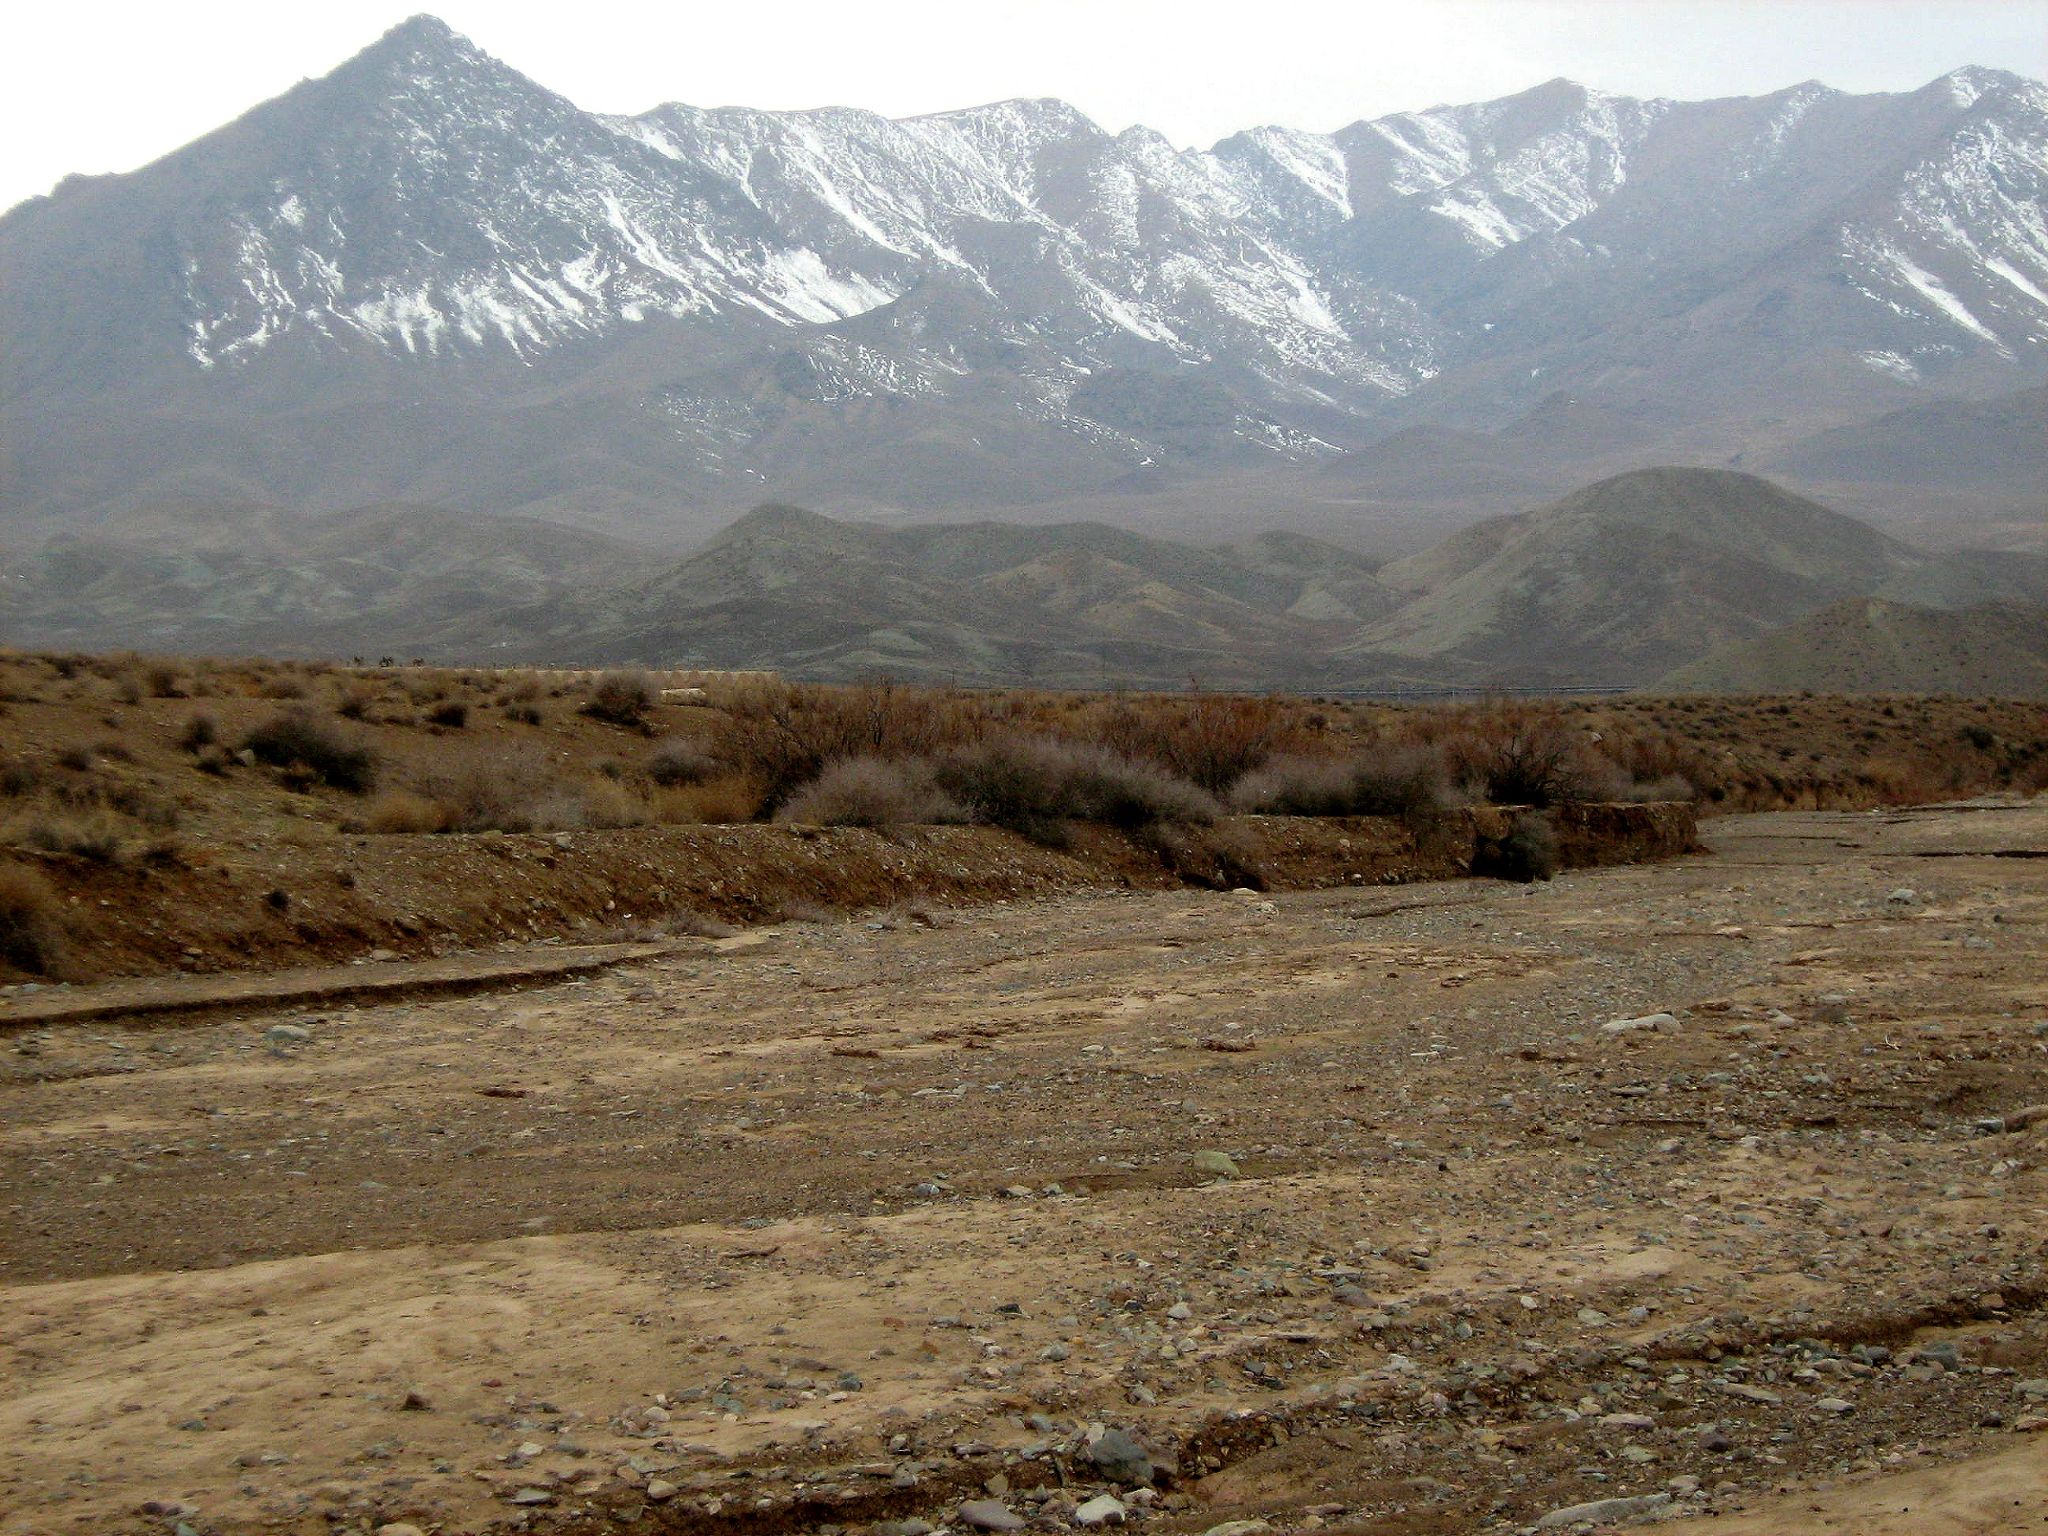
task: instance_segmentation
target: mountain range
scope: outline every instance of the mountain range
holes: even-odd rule
[[[1142,127],[1111,134],[1060,101],[1019,100],[900,121],[846,108],[791,113],[666,105],[632,118],[587,112],[420,16],[340,66],[135,173],[70,179],[0,218],[0,541],[20,554],[52,539],[164,533],[158,557],[206,556],[205,523],[385,506],[522,517],[677,552],[764,500],[886,521],[1083,519],[1228,543],[1287,526],[1381,556],[1413,553],[1475,518],[1529,508],[1602,476],[1665,462],[1743,468],[1951,537],[1970,518],[2024,541],[2043,492],[2041,387],[2048,366],[2048,88],[2015,74],[1964,68],[1907,94],[1851,95],[1811,82],[1763,97],[1696,102],[1630,99],[1559,79],[1502,100],[1404,113],[1321,134],[1265,126],[1192,151]]]
[[[1886,620],[1903,637],[1969,634],[1968,621],[1936,613],[2048,607],[2048,556],[1971,550],[1932,554],[1759,478],[1733,471],[1665,468],[1624,473],[1533,510],[1483,521],[1414,556],[1386,563],[1306,535],[1274,531],[1204,546],[1100,524],[971,522],[892,526],[840,520],[785,505],[763,504],[684,557],[662,562],[619,540],[510,516],[461,518],[432,508],[378,507],[317,517],[245,507],[196,554],[193,534],[162,518],[142,536],[63,535],[0,567],[0,643],[309,655],[414,656],[460,664],[763,668],[805,677],[1062,686],[1231,687],[1395,691],[1449,687],[1616,688],[1797,676],[1798,642],[1752,657],[1740,649],[1867,598],[1878,611],[1922,616],[1919,629]],[[1935,652],[1894,642],[1881,675],[1896,682]],[[1847,647],[1837,622],[1813,655],[1880,655]],[[1949,687],[1963,672],[1946,663],[1926,673],[1929,687]],[[2024,669],[1999,663],[1983,675],[2024,680]],[[2003,654],[2012,650],[2009,621],[1995,631]],[[1817,671],[1838,688],[1848,666]]]

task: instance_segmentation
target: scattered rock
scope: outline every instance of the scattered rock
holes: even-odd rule
[[[529,1486],[520,1488],[510,1495],[508,1501],[514,1505],[527,1506],[538,1506],[550,1504],[554,1501],[554,1494],[546,1490]]]
[[[1580,1523],[1608,1523],[1637,1518],[1661,1509],[1672,1502],[1672,1495],[1666,1491],[1654,1494],[1598,1500],[1555,1510],[1537,1520],[1534,1526],[1539,1530],[1560,1528]]]
[[[963,1523],[977,1530],[997,1532],[1009,1532],[1024,1529],[1026,1522],[998,1499],[985,1499],[963,1502],[957,1510]]]
[[[673,1498],[680,1491],[676,1484],[660,1478],[650,1478],[644,1488],[645,1495],[650,1502],[661,1503]]]
[[[1747,1401],[1769,1405],[1780,1405],[1783,1400],[1781,1395],[1768,1389],[1743,1383],[1723,1382],[1717,1385],[1722,1393]]]
[[[1112,1427],[1104,1431],[1084,1447],[1083,1456],[1107,1480],[1132,1486],[1150,1485],[1153,1477],[1153,1463],[1148,1453],[1125,1431]]]
[[[1126,1520],[1128,1512],[1124,1503],[1113,1495],[1103,1494],[1087,1501],[1075,1509],[1072,1518],[1074,1524],[1084,1527],[1093,1527],[1108,1524],[1121,1524]]]
[[[1676,1028],[1679,1022],[1675,1015],[1667,1012],[1659,1012],[1643,1016],[1613,1020],[1600,1026],[1603,1033],[1616,1035],[1640,1031],[1661,1031]]]
[[[265,1040],[273,1046],[283,1046],[307,1043],[313,1038],[311,1031],[301,1026],[286,1024],[277,1024],[269,1027],[265,1032]]]

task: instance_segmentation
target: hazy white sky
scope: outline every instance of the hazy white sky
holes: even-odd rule
[[[1144,121],[1181,143],[1206,145],[1236,129],[1268,122],[1322,131],[1388,111],[1502,95],[1561,74],[1622,93],[1690,97],[1763,92],[1813,77],[1852,90],[1907,90],[1965,62],[2048,75],[2048,0],[751,0],[669,0],[445,0],[434,12],[490,52],[589,109],[638,112],[664,101],[788,108],[844,103],[902,116],[1021,95],[1063,96],[1113,130]],[[131,169],[205,132],[306,76],[322,74],[422,5],[423,0],[202,0],[84,3],[19,6],[0,27],[0,209],[47,189],[64,174]]]

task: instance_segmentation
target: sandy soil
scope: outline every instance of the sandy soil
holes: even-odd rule
[[[1260,1517],[1281,1531],[1510,1531],[1586,1502],[1650,1496],[1634,1515],[1714,1532],[2039,1530],[2048,1489],[2048,1125],[2018,1112],[2048,1102],[2048,804],[1988,803],[1901,813],[1730,818],[1708,826],[1711,855],[1518,887],[1478,881],[1266,897],[1192,892],[1055,897],[910,918],[784,927],[755,944],[654,958],[536,990],[15,1029],[0,1067],[0,1533],[429,1530],[863,1529],[880,1520],[1070,1528],[1089,1498],[1115,1489],[1123,1520],[1175,1533]],[[1106,1425],[1150,1451],[1156,1488],[1088,1446]]]

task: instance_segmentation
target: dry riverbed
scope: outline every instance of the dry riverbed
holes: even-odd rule
[[[14,1026],[0,1055],[0,1533],[791,1530],[1138,1526],[1172,1534],[1261,1519],[1277,1531],[1477,1532],[1682,1517],[1703,1533],[2041,1530],[2048,1497],[2048,1109],[2048,899],[2048,804],[1988,803],[1900,812],[1732,818],[1707,825],[1710,853],[1668,865],[1575,872],[1531,888],[1475,881],[1264,896],[1183,891],[1078,895],[774,929],[513,990]]]

